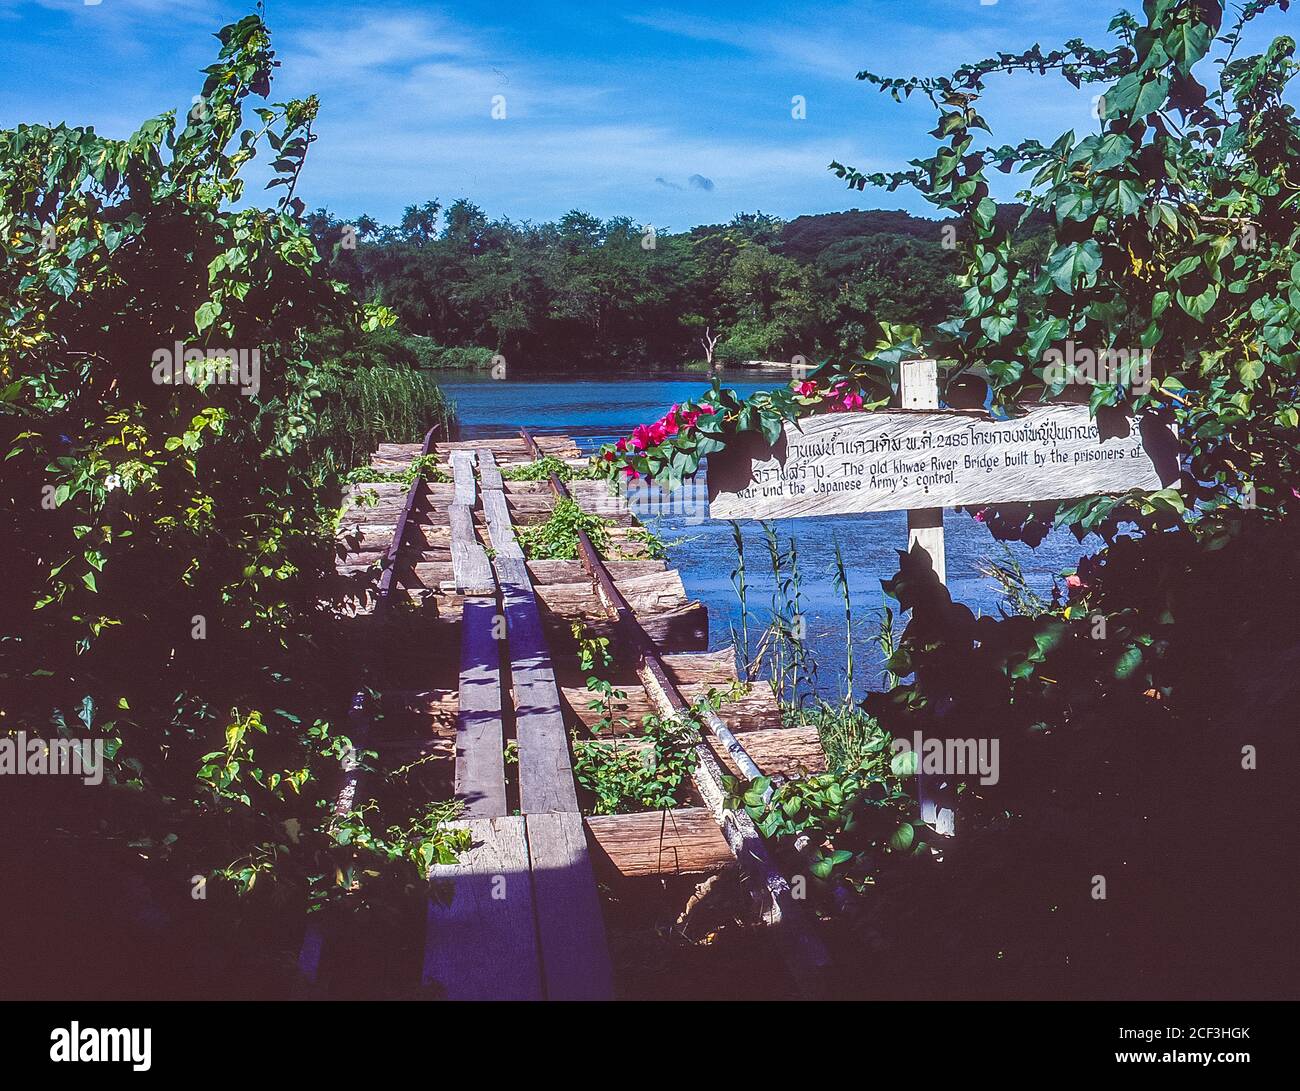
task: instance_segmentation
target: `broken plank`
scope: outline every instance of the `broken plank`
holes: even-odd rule
[[[573,583],[591,579],[581,560],[534,559],[528,561],[528,567],[535,584],[562,583]],[[632,577],[666,571],[667,566],[665,560],[639,560],[635,561],[610,561],[605,564],[616,582]]]
[[[813,727],[791,727],[744,732],[740,738],[745,750],[764,775],[794,778],[827,772],[827,762],[817,729]],[[706,741],[715,755],[733,776],[742,776],[741,771],[724,748],[711,736]],[[720,714],[729,720],[725,707]]]

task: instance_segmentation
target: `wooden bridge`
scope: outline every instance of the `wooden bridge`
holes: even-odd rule
[[[348,545],[343,572],[382,567],[374,623],[408,598],[422,624],[383,638],[353,707],[352,736],[390,766],[424,756],[445,770],[445,791],[462,800],[471,846],[455,865],[434,865],[425,936],[421,983],[435,994],[455,999],[600,999],[615,994],[598,883],[634,882],[665,875],[705,874],[736,865],[777,937],[792,978],[807,996],[819,993],[826,957],[803,908],[747,815],[727,807],[722,777],[797,776],[826,767],[815,728],[782,728],[780,710],[767,684],[739,685],[732,648],[708,651],[708,609],[687,597],[680,575],[654,556],[627,501],[598,480],[511,480],[510,469],[546,456],[585,466],[569,436],[519,436],[455,442],[381,445],[371,464],[378,471],[406,470],[421,455],[439,467],[441,480],[351,485],[342,532]],[[599,737],[625,733],[632,747],[643,715],[678,716],[711,691],[728,695],[715,712],[696,713],[707,729],[696,748],[695,805],[635,814],[583,817],[571,762],[570,737],[589,737],[599,717],[578,664],[575,622],[588,634],[607,637],[616,661],[604,674],[625,695]],[[607,558],[581,533],[577,560],[526,560],[515,529],[546,520],[563,497],[608,521]],[[303,947],[302,972],[314,978],[326,937],[311,933]],[[342,786],[339,814],[357,799],[359,770]]]

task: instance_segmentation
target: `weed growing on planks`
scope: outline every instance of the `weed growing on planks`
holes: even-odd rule
[[[530,462],[510,465],[501,468],[502,479],[514,481],[545,481],[553,472],[559,480],[566,482],[578,479],[603,479],[604,474],[585,466],[574,467],[566,461],[551,455]]]
[[[387,471],[377,470],[369,466],[359,466],[348,472],[343,478],[344,484],[399,483],[409,486],[418,475],[429,483],[448,483],[452,480],[448,471],[438,463],[435,455],[422,455],[414,459],[408,469],[400,471]]]
[[[584,531],[599,554],[605,557],[609,544],[608,523],[601,516],[586,512],[571,498],[562,498],[557,501],[550,517],[541,523],[516,529],[516,535],[528,558],[532,560],[545,559],[575,560],[580,556],[578,533]]]

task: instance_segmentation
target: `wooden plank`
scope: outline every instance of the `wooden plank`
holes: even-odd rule
[[[525,815],[531,865],[534,901],[545,995],[548,1000],[600,1000],[613,998],[612,976],[601,905],[593,874],[582,816],[575,812]]]
[[[674,569],[630,578],[616,583],[633,609],[639,613],[652,613],[680,607],[688,601],[680,575]],[[567,615],[604,613],[604,609],[589,578],[584,581],[567,584],[546,584],[537,588],[538,597],[547,608],[554,612]]]
[[[504,495],[500,490],[485,489],[483,493],[483,508],[489,531],[489,535],[494,551],[501,556],[523,558],[523,553],[514,533],[512,520],[504,499]]]
[[[697,682],[724,685],[738,678],[734,647],[729,646],[716,650],[662,655],[662,661],[672,681],[680,686]]]
[[[575,583],[590,578],[580,560],[560,560],[543,559],[528,561],[528,567],[535,584],[562,583]],[[608,561],[607,566],[616,582],[632,577],[666,571],[667,565],[663,559],[658,560]]]
[[[473,451],[458,451],[452,453],[450,460],[453,468],[455,503],[463,504],[472,509],[476,502],[476,487],[474,475],[475,455]]]
[[[477,452],[480,474],[484,490],[503,490],[503,481],[493,453],[490,448],[483,448]]]
[[[472,818],[489,818],[507,814],[499,643],[493,636],[496,613],[495,599],[469,599],[465,602],[462,624],[462,659],[456,732],[455,769],[455,795],[465,801],[465,814]]]
[[[713,816],[706,807],[693,807],[634,814],[588,817],[585,822],[592,839],[592,852],[599,866],[629,877],[706,873],[722,869],[734,863],[735,859]]]
[[[742,745],[749,749],[748,733],[782,728],[782,714],[769,686],[764,683],[751,687],[750,692],[724,702],[717,711],[734,731],[747,733]],[[643,686],[636,684],[616,684],[625,696],[612,702],[614,719],[627,718],[628,724],[614,723],[600,731],[601,737],[640,733],[643,717],[659,713],[659,708]],[[602,710],[590,709],[588,704],[600,697],[581,686],[564,686],[561,692],[577,719],[590,728],[603,716]],[[710,689],[720,689],[717,685],[692,683],[681,686],[683,696],[692,703],[705,696]]]
[[[462,503],[454,503],[449,506],[453,576],[450,589],[466,595],[495,595],[496,587],[491,568],[486,552],[476,537],[470,508]]]
[[[793,727],[744,732],[741,737],[745,750],[765,775],[792,778],[827,772],[827,762],[817,730],[812,727]],[[733,776],[740,776],[741,772],[725,749],[710,738],[706,740],[716,756]]]
[[[493,562],[501,589],[512,670],[519,763],[520,809],[524,814],[579,811],[560,696],[536,601],[524,559],[499,553]]]
[[[454,1000],[537,1000],[543,997],[525,822],[519,815],[457,821],[448,825],[468,828],[474,844],[456,865],[434,865],[429,875],[435,886],[428,907],[422,984],[441,988],[445,997]]]
[[[860,512],[1046,500],[1140,489],[1157,490],[1178,481],[1177,453],[1171,432],[1150,419],[1106,424],[1104,438],[1084,405],[1049,405],[1010,421],[993,420],[980,411],[921,412],[904,410],[816,415],[786,425],[775,447],[768,447],[755,432],[751,447],[740,444],[709,458],[710,515],[715,518],[770,519]]]

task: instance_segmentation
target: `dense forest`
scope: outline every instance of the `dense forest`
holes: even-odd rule
[[[934,324],[950,312],[960,295],[957,221],[930,220],[895,211],[855,211],[798,217],[788,222],[760,212],[739,214],[726,224],[699,226],[683,232],[658,232],[625,216],[603,220],[577,209],[544,224],[489,219],[478,206],[463,197],[444,207],[437,199],[407,207],[399,225],[383,227],[364,214],[348,224],[322,208],[306,218],[320,251],[331,256],[332,275],[350,284],[360,299],[382,302],[397,313],[401,327],[378,335],[384,353],[423,367],[486,367],[496,353],[521,369],[656,367],[855,355],[875,346],[882,323]],[[1039,213],[1018,228],[1018,248],[1031,255],[1041,250],[1045,218]],[[1024,206],[1003,205],[997,219],[1009,229],[1018,226]]]

